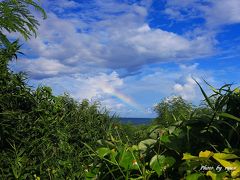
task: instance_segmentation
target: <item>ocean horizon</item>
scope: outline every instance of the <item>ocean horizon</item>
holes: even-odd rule
[[[120,122],[125,123],[130,123],[139,125],[142,124],[148,124],[152,122],[155,118],[133,118],[123,117],[118,118],[120,119]]]

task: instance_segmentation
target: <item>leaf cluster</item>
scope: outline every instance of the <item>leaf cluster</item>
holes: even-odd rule
[[[37,28],[39,25],[38,21],[35,18],[32,12],[31,11],[31,7],[32,7],[36,10],[41,13],[44,19],[46,18],[46,14],[39,4],[40,3],[33,0],[4,0],[0,2],[0,34],[1,36],[5,36],[5,32],[11,33],[13,32],[17,32],[21,34],[26,40],[29,39],[32,34],[37,35]]]
[[[86,177],[96,178],[101,177],[106,173],[108,178],[119,179],[178,179],[182,178],[191,179],[204,179],[239,178],[239,163],[237,159],[240,154],[239,149],[239,142],[240,138],[239,131],[239,113],[238,108],[240,107],[239,98],[239,88],[231,89],[231,85],[225,85],[217,89],[210,87],[213,91],[212,96],[207,96],[202,87],[198,84],[203,94],[207,106],[203,107],[194,107],[187,104],[179,98],[159,103],[157,107],[159,111],[160,118],[156,122],[147,129],[148,137],[135,145],[130,142],[122,142],[122,136],[111,136],[106,143],[102,143],[100,148],[96,150],[91,149],[91,157],[95,159],[99,158],[99,160],[92,161],[93,165],[88,170]],[[211,170],[203,172],[200,169],[201,165],[212,166],[222,166],[226,171],[218,172]],[[131,165],[131,163],[137,165],[135,170]],[[236,169],[228,170],[227,165]],[[122,158],[127,160],[122,164]],[[199,157],[190,154],[199,154]],[[161,123],[164,120],[169,122]],[[187,159],[187,162],[182,161]],[[230,156],[232,160],[229,161]]]

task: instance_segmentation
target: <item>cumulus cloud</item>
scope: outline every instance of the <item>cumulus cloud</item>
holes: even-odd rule
[[[76,74],[71,76],[67,75],[60,77],[51,77],[39,80],[34,80],[34,83],[51,86],[57,94],[61,94],[67,92],[77,99],[80,100],[87,98],[88,99],[100,101],[102,105],[108,108],[111,112],[115,112],[123,117],[137,116],[144,117],[153,116],[152,109],[153,105],[161,101],[164,97],[175,96],[181,96],[186,100],[191,101],[197,104],[203,99],[198,87],[192,78],[193,77],[201,83],[201,77],[213,85],[217,84],[213,77],[213,73],[211,72],[200,69],[197,64],[187,65],[181,64],[171,69],[165,69],[157,67],[153,68],[147,68],[139,74],[124,77],[120,77],[117,72],[105,73],[99,73],[94,75],[88,74]]]
[[[33,80],[32,79],[31,83],[35,84],[51,86],[56,94],[62,94],[65,92],[69,93],[71,96],[78,100],[88,99],[92,101],[98,101],[101,103],[102,107],[106,107],[111,113],[115,113],[122,116],[130,116],[134,117],[137,114],[148,116],[149,112],[145,108],[141,106],[134,100],[135,98],[126,91],[124,91],[129,85],[125,84],[124,79],[119,77],[118,73],[114,72],[110,73],[100,73],[96,75],[87,74],[89,75],[76,74],[72,76],[66,75],[59,77],[51,77],[43,79]]]
[[[215,1],[211,0],[211,6],[207,7],[205,6],[203,9],[204,12],[206,17],[207,23],[208,26],[213,27],[217,27],[219,26],[232,24],[236,23],[240,23],[240,13],[239,15],[240,9],[240,1],[238,0],[221,0]]]
[[[47,20],[41,21],[41,25],[39,29],[39,35],[36,39],[32,39],[29,43],[29,48],[25,50],[27,54],[33,55],[36,57],[60,63],[62,65],[68,67],[74,67],[73,73],[88,73],[91,68],[95,70],[101,68],[114,70],[125,69],[129,72],[139,70],[143,66],[150,63],[155,63],[186,60],[208,56],[214,51],[213,42],[211,39],[205,36],[198,36],[194,38],[187,38],[172,32],[165,31],[161,29],[153,29],[146,23],[150,2],[130,4],[124,3],[118,3],[114,1],[94,1],[94,3],[84,7],[91,9],[91,14],[84,9],[73,14],[72,12],[61,15],[54,11],[49,11]],[[61,0],[63,4],[68,2],[67,8],[72,8],[74,1],[67,1]],[[37,71],[32,71],[33,77],[41,78],[45,76],[38,76]],[[46,70],[41,74],[49,74],[54,75],[53,73]],[[57,6],[54,0],[52,5]],[[36,60],[35,65],[41,62]],[[61,72],[54,73],[60,76]],[[66,72],[62,70],[64,75]],[[82,9],[81,3],[79,3]]]
[[[33,82],[49,85],[58,93],[68,92],[77,99],[87,99],[99,100],[107,107],[123,116],[140,115],[151,113],[152,104],[159,102],[162,97],[180,95],[185,99],[197,101],[202,99],[195,83],[191,77],[198,79],[204,78],[209,82],[215,82],[211,73],[200,69],[197,64],[189,65],[182,65],[183,61],[206,57],[215,53],[215,33],[212,34],[201,29],[194,29],[193,35],[175,33],[164,29],[153,27],[147,23],[152,1],[146,0],[139,2],[122,1],[98,0],[82,2],[62,0],[58,1],[43,1],[48,10],[48,19],[41,22],[38,38],[30,40],[24,51],[28,56],[19,60],[16,65],[16,69],[27,71]],[[164,12],[171,18],[178,20],[201,18],[205,19],[204,29],[213,29],[223,25],[240,22],[238,14],[239,4],[238,0],[220,1],[207,0],[203,2],[198,0],[167,0]],[[176,67],[164,69],[158,64],[175,61],[181,65]],[[230,13],[224,13],[228,7]],[[143,104],[143,108],[138,105]]]
[[[96,97],[98,98],[104,95],[104,94],[112,96],[113,94],[114,96],[115,89],[121,86],[122,86],[123,82],[122,80],[116,72],[112,72],[112,73],[108,75],[104,73],[100,73],[100,74],[96,76],[88,77],[86,79],[81,77],[82,76],[76,76],[74,77],[81,87],[80,87],[75,90],[80,91],[75,93],[74,92],[74,96],[82,98],[92,98]],[[83,87],[88,87],[89,90],[85,89],[82,90],[84,91],[79,90]],[[84,96],[83,92],[86,91],[87,95],[85,94]]]
[[[33,79],[42,79],[60,75],[72,73],[74,70],[74,68],[70,68],[67,66],[61,63],[59,60],[55,59],[49,59],[41,57],[33,59],[21,59],[21,61],[18,61],[14,63],[12,63],[15,70],[20,70],[24,69],[25,72]]]
[[[204,86],[201,79],[205,80],[211,84],[215,85],[217,83],[214,79],[213,73],[210,71],[203,70],[198,67],[198,64],[194,63],[196,64],[188,65],[180,64],[178,67],[171,70],[169,69],[164,69],[160,68],[152,69],[149,73],[131,77],[126,77],[124,80],[125,84],[131,84],[126,90],[128,94],[132,94],[136,93],[141,95],[136,99],[140,99],[141,103],[157,103],[161,100],[159,97],[178,96],[182,96],[185,100],[196,103],[200,102],[203,98],[200,93],[199,88],[194,80],[195,79]],[[147,98],[151,95],[151,100]],[[155,99],[155,102],[151,102]],[[143,96],[146,95],[146,98]]]
[[[196,90],[197,88],[196,83],[192,78],[192,77],[188,76],[190,77],[186,77],[186,82],[183,84],[176,83],[173,88],[175,93],[181,96],[183,99],[191,101],[192,100],[196,98]]]
[[[220,26],[232,24],[236,23],[240,23],[240,14],[239,16],[240,8],[240,1],[238,0],[207,0],[203,1],[199,0],[180,0],[182,1],[174,0],[170,0],[172,1],[167,1],[164,12],[168,15],[173,19],[178,20],[187,20],[195,18],[201,18],[205,20],[207,28],[214,29],[219,27]]]
[[[212,49],[211,48],[211,44],[208,44],[209,41],[203,37],[199,37],[193,40],[188,39],[171,32],[164,31],[160,29],[152,29],[147,25],[145,25],[136,30],[135,34],[129,40],[134,48],[138,51],[139,54],[144,55],[146,59],[149,57],[154,57],[157,59],[154,61],[166,61],[166,59],[176,60],[183,59],[190,59],[199,57],[210,54]]]
[[[182,1],[176,0],[172,0],[170,1],[166,1],[165,8],[163,12],[169,16],[171,18],[175,20],[186,20],[196,18],[198,18],[202,16],[201,10],[200,10],[202,6],[201,1],[197,0],[180,0]]]

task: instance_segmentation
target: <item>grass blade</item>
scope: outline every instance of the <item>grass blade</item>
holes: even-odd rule
[[[200,89],[207,103],[210,107],[211,109],[215,110],[214,106],[213,105],[210,100],[201,86],[197,81],[197,80],[193,78],[194,81],[196,82]]]

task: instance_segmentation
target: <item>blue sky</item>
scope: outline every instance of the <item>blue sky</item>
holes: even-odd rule
[[[33,38],[22,46],[25,54],[12,66],[15,71],[26,71],[29,76],[29,84],[34,86],[45,85],[52,87],[55,94],[62,94],[66,91],[73,97],[79,100],[87,98],[93,101],[98,100],[111,111],[123,117],[154,117],[153,107],[164,98],[168,97],[181,96],[188,101],[198,105],[203,98],[192,76],[204,85],[202,79],[204,79],[214,86],[219,87],[225,83],[233,83],[239,86],[240,72],[240,64],[239,60],[240,52],[240,0],[140,0],[90,0],[86,1],[80,0],[41,0],[42,4],[48,15],[47,19],[43,20],[39,17],[40,25],[37,39]]]

